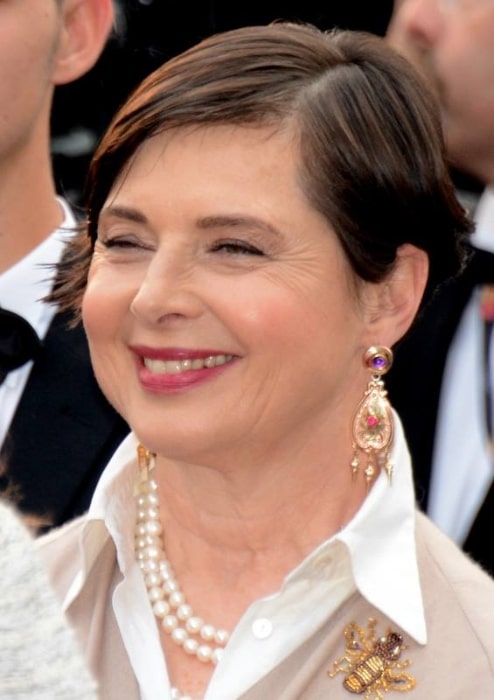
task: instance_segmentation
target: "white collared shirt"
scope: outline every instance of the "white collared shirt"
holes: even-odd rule
[[[40,338],[44,338],[55,312],[55,307],[40,301],[51,291],[53,274],[52,266],[59,261],[68,237],[74,234],[75,220],[67,204],[61,198],[57,198],[64,215],[63,223],[47,238],[13,266],[0,275],[0,306],[21,316],[30,323]],[[0,388],[0,448],[3,443],[28,379],[33,363],[29,362],[9,373]]]
[[[426,644],[426,629],[415,547],[415,499],[412,482],[410,460],[399,419],[395,416],[395,442],[393,450],[394,476],[391,486],[384,472],[380,475],[357,514],[340,532],[320,545],[287,575],[279,592],[252,603],[233,631],[220,664],[216,667],[203,700],[231,700],[241,695],[309,638],[355,590],[420,644]],[[82,535],[84,568],[73,582],[64,602],[64,610],[76,599],[90,573],[92,565],[109,536],[113,539],[123,579],[114,592],[113,603],[116,619],[139,686],[142,700],[167,700],[171,697],[169,680],[156,623],[148,599],[141,572],[135,561],[133,548],[135,509],[133,491],[137,473],[135,437],[131,434],[123,442],[104,471],[94,495]]]
[[[485,426],[484,383],[488,379],[484,376],[483,341],[483,325],[480,313],[479,289],[476,289],[467,303],[449,350],[445,367],[438,410],[438,419],[433,458],[428,514],[444,532],[461,545],[464,541],[492,482],[494,471],[493,457],[488,448]],[[480,200],[475,213],[477,224],[472,241],[477,247],[494,252],[494,188],[486,188]],[[491,355],[490,366],[494,368],[494,342],[491,342]],[[490,376],[491,390],[494,391],[494,377]]]

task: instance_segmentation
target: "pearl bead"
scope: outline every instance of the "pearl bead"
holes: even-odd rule
[[[138,537],[142,537],[146,535],[146,523],[144,522],[139,522],[136,526],[135,531],[135,535]]]
[[[185,641],[186,641],[188,637],[187,633],[185,629],[180,627],[176,627],[171,633],[171,637],[173,641],[179,645],[183,645]]]
[[[147,588],[149,589],[162,583],[162,578],[160,573],[152,572],[148,574],[147,574],[145,578],[145,583]]]
[[[148,592],[149,600],[153,603],[163,599],[164,595],[164,593],[162,589],[158,587],[153,587],[148,590]]]
[[[146,535],[135,537],[135,546],[137,550],[145,551],[149,547],[154,547],[160,550],[161,544],[159,538],[155,536],[148,534],[144,534]]]
[[[153,559],[157,560],[158,559],[162,556],[162,552],[160,548],[155,546],[147,546],[143,550],[145,554],[149,559]]]
[[[211,659],[214,665],[217,665],[223,656],[224,650],[223,648],[215,648],[212,652]]]
[[[195,616],[191,616],[186,622],[186,628],[189,633],[194,634],[198,634],[203,624],[203,620],[199,617]]]
[[[164,591],[165,589],[166,593],[170,595],[178,590],[178,586],[174,579],[170,578],[165,582],[164,587]]]
[[[154,521],[159,521],[159,509],[155,506],[157,505],[150,505],[145,511],[147,515],[146,514],[147,519]]]
[[[158,562],[155,560],[151,560],[147,558],[143,558],[140,563],[140,566],[143,572],[147,574],[147,573],[154,572],[158,572],[159,570]]]
[[[204,624],[201,629],[200,632],[200,637],[206,641],[211,641],[214,639],[215,633],[215,629],[213,625],[209,624]]]
[[[195,655],[197,652],[199,645],[198,641],[195,639],[188,637],[190,638],[186,639],[183,645],[184,650],[187,654],[191,655]]]
[[[176,589],[170,594],[169,601],[170,605],[175,608],[179,608],[184,602],[184,597],[182,593],[178,590]],[[175,582],[175,586],[177,585]]]
[[[192,614],[192,609],[190,605],[186,604],[181,604],[177,609],[176,613],[178,618],[182,621],[187,621],[190,617]]]
[[[146,521],[146,530],[148,534],[155,535],[161,534],[162,530],[162,527],[160,522],[156,520],[150,520]]]
[[[160,600],[153,604],[152,608],[154,613],[157,617],[161,619],[165,617],[170,612],[170,607],[166,601]]]
[[[136,504],[138,509],[144,509],[155,508],[159,507],[159,499],[157,493],[143,492],[141,491],[136,498]]]
[[[218,645],[222,646],[225,646],[229,639],[229,634],[227,630],[223,629],[217,629],[214,636],[214,640]]]
[[[167,615],[163,618],[162,625],[164,629],[164,630],[171,633],[177,626],[178,624],[177,618],[173,615]]]
[[[173,577],[173,575],[170,567],[165,561],[161,561],[160,564],[160,571],[162,575],[164,580],[168,580]]]
[[[208,645],[199,645],[196,655],[200,662],[206,663],[211,661],[212,653],[212,648]]]

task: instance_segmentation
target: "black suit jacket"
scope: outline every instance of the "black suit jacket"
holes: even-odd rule
[[[478,249],[471,249],[471,256],[463,274],[443,286],[420,316],[412,330],[396,348],[394,362],[386,381],[390,401],[397,410],[402,420],[412,456],[417,497],[422,508],[427,508],[431,475],[432,460],[440,394],[447,354],[464,309],[474,289],[485,283],[494,283],[494,255]],[[494,489],[492,487],[464,545],[464,549],[494,574],[494,549],[491,542],[485,542],[485,535],[494,528]],[[454,479],[454,464],[451,464],[451,478]]]
[[[42,350],[35,362],[1,453],[8,468],[2,482],[14,490],[13,498],[22,512],[48,518],[53,525],[58,525],[84,512],[88,507],[96,482],[114,450],[129,431],[128,427],[103,396],[94,378],[84,331],[81,325],[73,329],[68,328],[69,315],[61,313],[55,315],[43,344]]]

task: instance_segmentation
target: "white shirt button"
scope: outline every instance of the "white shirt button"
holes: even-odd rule
[[[259,618],[253,622],[252,629],[254,636],[258,639],[264,639],[270,636],[273,630],[273,624],[269,619],[265,618]]]

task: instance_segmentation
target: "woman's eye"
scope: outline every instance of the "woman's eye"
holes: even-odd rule
[[[232,255],[253,255],[260,256],[264,255],[263,251],[256,247],[244,241],[230,240],[225,241],[219,241],[212,246],[212,252],[220,252]]]
[[[145,246],[138,240],[134,238],[126,237],[117,237],[113,237],[103,238],[101,242],[108,249],[129,249],[144,248]]]

